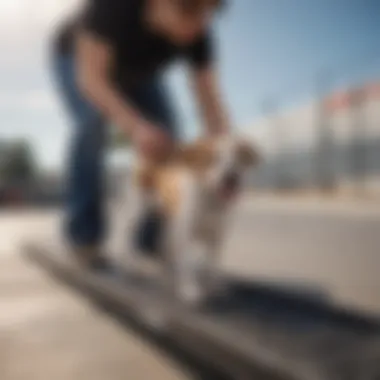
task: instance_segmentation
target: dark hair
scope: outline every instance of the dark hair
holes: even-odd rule
[[[221,10],[225,5],[226,0],[179,0],[179,2],[182,8],[187,12],[191,13],[195,13],[200,11],[206,6],[212,6],[216,8],[214,9]]]

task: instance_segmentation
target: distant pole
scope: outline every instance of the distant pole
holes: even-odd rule
[[[272,98],[268,97],[262,104],[262,108],[264,116],[269,119],[272,135],[273,140],[275,143],[275,151],[272,163],[269,168],[270,171],[269,176],[269,181],[274,189],[278,189],[281,187],[282,179],[282,170],[281,159],[283,146],[282,145],[281,132],[278,123],[277,117],[278,107],[276,101]]]
[[[319,73],[316,81],[317,99],[316,122],[317,141],[316,145],[314,158],[315,168],[315,180],[317,188],[325,192],[333,190],[335,187],[334,158],[334,149],[335,145],[331,125],[331,115],[326,103],[326,98],[332,79],[331,72],[324,70]]]
[[[362,196],[365,191],[365,182],[367,165],[366,154],[366,148],[365,123],[363,110],[363,106],[365,98],[365,94],[363,88],[356,88],[351,91],[350,96],[351,125],[351,138],[348,158],[349,162],[350,175],[354,179],[355,193],[358,196]]]

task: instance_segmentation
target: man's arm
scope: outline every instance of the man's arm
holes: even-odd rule
[[[118,127],[132,138],[137,149],[143,154],[149,157],[160,157],[168,151],[170,146],[170,139],[164,132],[149,121],[134,108],[117,90],[110,79],[110,70],[114,64],[112,48],[107,43],[86,31],[82,31],[78,33],[76,51],[77,71],[79,86],[86,97],[107,117]]]
[[[226,107],[223,100],[217,74],[213,66],[209,65],[205,67],[192,70],[192,79],[194,91],[208,133],[212,135],[219,134],[228,133],[230,128],[230,122]]]
[[[113,64],[113,50],[107,43],[85,31],[78,32],[76,47],[76,62],[78,83],[83,93],[101,112],[119,127],[126,132],[131,133],[133,128],[140,123],[142,119],[135,109],[126,102],[114,87],[110,79],[110,70]]]

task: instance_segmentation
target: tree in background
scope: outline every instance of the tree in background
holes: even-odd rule
[[[34,155],[30,145],[25,139],[18,139],[17,140],[9,141],[0,143],[0,177],[3,183],[31,183],[35,178],[37,174],[37,169]]]

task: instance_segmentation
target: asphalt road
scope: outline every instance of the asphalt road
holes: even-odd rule
[[[27,267],[20,257],[22,243],[26,240],[60,242],[61,214],[57,211],[29,210],[31,211],[0,212],[0,321],[0,378],[8,380],[64,378],[77,379],[121,379],[128,373],[130,378],[139,379],[151,378],[176,379],[188,378],[172,361],[100,315],[91,311],[90,306],[82,299],[46,278],[35,268]],[[263,202],[249,200],[241,203],[234,218],[224,247],[222,265],[226,271],[248,278],[276,281],[287,285],[292,284],[318,288],[334,301],[345,305],[380,314],[380,280],[378,274],[380,266],[380,213],[378,209],[371,207],[292,202]]]
[[[380,206],[371,205],[306,202],[275,202],[249,199],[242,202],[233,218],[223,251],[222,265],[224,269],[240,276],[304,284],[320,288],[336,301],[351,307],[363,308],[369,311],[380,313],[380,280],[378,274],[380,266]],[[0,240],[0,255],[10,251],[6,247],[27,238],[37,240],[47,240],[58,241],[61,218],[57,211],[31,211],[10,215],[0,215],[1,234],[5,237]]]
[[[242,206],[235,218],[224,248],[223,263],[227,270],[244,277],[269,279],[279,281],[298,283],[318,288],[334,300],[344,305],[380,314],[380,278],[378,274],[380,266],[380,214],[378,206],[346,205],[313,204],[253,203]]]

